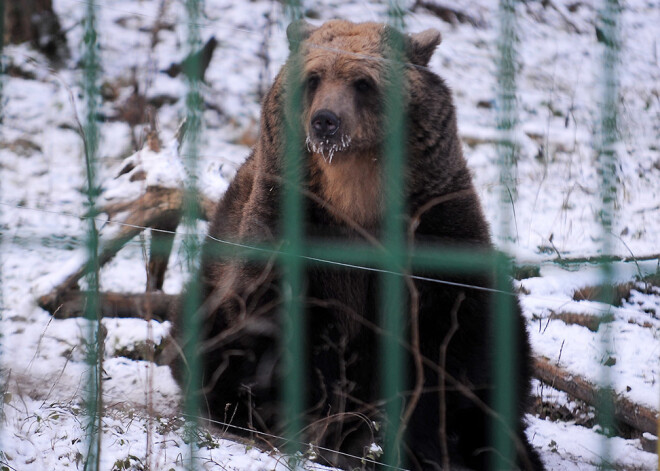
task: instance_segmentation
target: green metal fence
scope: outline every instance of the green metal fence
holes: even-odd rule
[[[516,353],[513,323],[513,298],[506,294],[509,269],[507,259],[499,253],[452,249],[448,251],[420,247],[408,250],[405,242],[403,186],[405,139],[402,94],[402,70],[395,61],[391,65],[391,79],[385,150],[385,185],[388,189],[381,248],[366,244],[350,246],[314,243],[304,238],[303,227],[300,157],[296,143],[301,141],[300,129],[293,125],[286,129],[287,142],[283,178],[283,247],[238,248],[234,246],[218,246],[218,256],[276,259],[283,269],[283,291],[286,295],[283,307],[286,373],[283,386],[285,407],[288,422],[289,454],[294,455],[300,446],[298,442],[304,398],[303,318],[302,293],[305,266],[322,264],[348,264],[379,271],[381,292],[382,358],[382,398],[394,398],[402,389],[404,373],[403,349],[405,278],[414,269],[429,269],[445,273],[496,273],[499,282],[495,287],[495,413],[502,419],[495,422],[496,451],[492,469],[506,469],[513,460],[514,446],[508,432],[512,428],[514,411],[514,373],[511,367]],[[86,9],[84,44],[83,88],[85,104],[84,143],[87,178],[88,252],[86,318],[90,320],[89,345],[96,345],[89,353],[88,409],[89,431],[88,454],[85,458],[85,470],[100,470],[103,407],[102,398],[103,361],[99,301],[99,236],[94,218],[99,188],[97,179],[99,75],[99,33],[96,28],[96,3],[83,1]],[[516,164],[516,5],[516,0],[501,0],[499,12],[500,31],[497,51],[499,158],[501,177],[501,226],[497,228],[501,239],[507,239],[511,231],[509,214],[516,192],[512,170]],[[604,82],[597,153],[600,167],[603,235],[603,253],[610,253],[612,223],[616,215],[616,156],[614,148],[617,138],[617,66],[619,49],[618,20],[621,8],[617,0],[607,0],[598,20],[603,29],[605,53],[602,62]],[[193,59],[187,65],[185,166],[189,175],[195,175],[202,120],[199,65]],[[189,266],[196,267],[200,249],[195,223],[198,218],[197,185],[193,177],[186,182],[183,217]],[[400,467],[400,428],[403,411],[399,400],[387,400],[385,409],[389,424],[384,441],[384,464]],[[187,53],[200,48],[200,0],[186,0]],[[194,314],[201,302],[198,284],[193,281],[184,301],[185,328],[195,339],[200,327]],[[389,7],[389,22],[400,30],[405,30],[405,9],[393,0]],[[603,396],[600,421],[607,427],[613,425],[611,396]],[[291,83],[288,106],[294,111],[301,108],[301,93],[299,84]],[[188,380],[192,390],[201,384],[199,366],[193,362]],[[288,3],[290,20],[302,18],[302,4],[293,0]],[[194,417],[200,405],[192,394],[186,401],[185,413]],[[611,264],[603,263],[605,286],[611,285],[613,273]],[[191,448],[186,459],[189,469],[197,469],[191,440]],[[602,452],[603,467],[609,467],[609,451],[606,445]],[[195,358],[196,345],[189,345],[187,358]],[[610,348],[611,339],[604,336],[603,350]],[[609,385],[608,368],[603,368],[605,383]],[[401,51],[403,44],[391,44],[392,49]],[[603,300],[610,299],[612,294],[604,292]],[[4,34],[0,28],[0,51]],[[191,419],[191,430],[198,425]],[[0,18],[4,7],[0,1]]]

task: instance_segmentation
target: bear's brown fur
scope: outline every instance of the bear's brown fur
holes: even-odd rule
[[[293,53],[264,99],[259,142],[228,188],[210,228],[202,264],[203,297],[200,357],[203,367],[203,396],[210,416],[240,426],[278,433],[282,425],[280,394],[281,297],[277,264],[214,258],[215,239],[245,244],[282,242],[280,201],[286,124],[301,130],[299,146],[303,169],[304,219],[306,237],[316,240],[371,241],[378,238],[386,191],[382,174],[388,75],[394,66],[404,74],[403,96],[406,115],[405,186],[406,215],[415,243],[490,249],[489,231],[462,154],[450,91],[441,79],[426,67],[441,37],[434,29],[406,37],[386,25],[335,20],[316,28],[304,23],[293,23],[288,31]],[[305,353],[307,442],[361,456],[378,435],[372,423],[384,421],[380,411],[384,399],[379,396],[379,346],[382,338],[378,327],[379,284],[377,274],[364,270],[317,264],[305,270]],[[407,463],[414,469],[438,469],[448,454],[453,466],[486,469],[491,458],[490,417],[473,399],[451,387],[446,390],[446,440],[440,432],[439,366],[441,346],[452,329],[452,310],[456,311],[458,327],[447,345],[445,366],[448,373],[465,385],[482,401],[490,405],[492,385],[491,294],[485,290],[415,279],[418,303],[420,352],[425,358],[422,393],[408,424],[406,441]],[[522,317],[516,304],[517,369],[516,387],[518,406],[514,425],[519,447],[517,466],[526,469],[542,469],[541,460],[525,438],[522,417],[528,397],[530,370],[529,346]],[[489,277],[448,276],[415,269],[416,275],[487,288],[493,284]],[[292,84],[302,86],[302,112],[294,113],[286,105]],[[400,394],[407,399],[418,377],[410,355],[407,388]],[[327,453],[323,456],[335,465],[352,466],[360,464],[339,454]],[[404,45],[404,61],[400,62],[390,46],[394,37]],[[180,343],[190,341],[180,334]]]

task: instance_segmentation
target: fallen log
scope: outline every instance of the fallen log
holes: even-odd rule
[[[458,9],[444,5],[442,5],[429,1],[417,0],[413,6],[411,11],[415,11],[419,7],[424,8],[439,18],[447,23],[454,25],[458,23],[467,23],[475,27],[484,28],[484,22]]]
[[[657,432],[659,414],[656,410],[634,403],[627,398],[612,391],[607,391],[594,384],[559,367],[554,365],[548,360],[544,358],[535,358],[534,365],[534,376],[543,382],[557,389],[565,392],[572,397],[581,400],[594,407],[599,408],[602,396],[606,397],[612,401],[614,418],[619,421],[642,432],[656,434]]]
[[[160,321],[171,320],[172,307],[175,306],[179,297],[175,295],[170,295],[160,292],[153,292],[134,294],[104,292],[99,294],[99,306],[103,317],[132,318],[152,319]],[[50,300],[44,297],[38,300],[39,306],[52,313],[56,319],[65,319],[84,316],[87,299],[87,292],[76,290],[62,293],[55,304],[47,304]]]
[[[636,262],[654,260],[660,259],[660,253],[645,254],[647,255],[633,256],[609,255],[602,255],[582,257],[560,257],[549,260],[548,261],[561,265],[582,264],[601,264],[619,262]]]

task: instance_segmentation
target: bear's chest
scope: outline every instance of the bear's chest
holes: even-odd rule
[[[307,288],[308,320],[316,327],[309,331],[319,333],[319,337],[351,340],[368,332],[372,332],[373,327],[377,321],[375,280],[372,273],[366,270],[328,267],[327,268],[310,270],[307,275],[308,284]]]
[[[381,171],[378,158],[370,154],[344,154],[337,155],[332,163],[328,163],[322,157],[313,156],[317,161],[317,168],[313,178],[312,185],[320,198],[326,203],[326,210],[337,222],[357,225],[367,229],[377,226],[383,212],[383,192]]]

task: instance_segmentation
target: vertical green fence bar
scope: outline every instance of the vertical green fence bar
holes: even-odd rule
[[[201,293],[197,261],[201,247],[196,231],[199,209],[198,203],[197,166],[201,128],[202,100],[200,91],[201,71],[200,55],[195,53],[202,47],[199,28],[200,10],[200,0],[185,0],[187,32],[186,49],[189,58],[184,62],[184,71],[187,86],[186,101],[186,117],[183,150],[183,158],[186,175],[183,200],[183,216],[182,221],[185,233],[183,242],[186,252],[187,264],[190,270],[190,281],[183,300],[183,311],[182,327],[188,340],[184,346],[184,357],[188,359],[188,368],[185,382],[187,389],[184,405],[184,412],[187,416],[186,432],[190,447],[189,456],[185,458],[185,467],[190,470],[197,469],[194,450],[197,437],[197,422],[195,418],[199,412],[201,383],[201,374],[198,356],[198,342],[200,327],[199,308],[201,304]]]
[[[614,245],[612,230],[616,214],[617,183],[616,178],[617,156],[615,147],[618,141],[617,123],[618,117],[618,78],[617,69],[620,45],[619,32],[619,22],[620,6],[618,0],[605,0],[599,15],[598,27],[602,33],[600,39],[603,44],[601,77],[602,83],[602,94],[600,106],[600,121],[597,126],[596,147],[598,171],[600,175],[600,188],[601,204],[600,219],[602,230],[602,254],[607,255],[613,253]],[[614,407],[610,393],[611,375],[609,366],[602,365],[601,370],[601,382],[598,420],[604,430],[612,433],[614,429]],[[602,265],[602,282],[603,288],[600,301],[608,305],[612,304],[613,294],[614,268],[611,262],[604,261]],[[609,358],[612,344],[611,331],[612,323],[607,323],[600,329],[603,352],[602,358]],[[609,439],[603,438],[601,454],[601,469],[611,469]]]
[[[303,351],[304,333],[303,308],[301,297],[304,265],[301,256],[303,252],[302,197],[300,190],[301,178],[302,136],[297,119],[286,120],[285,137],[285,154],[283,164],[284,184],[282,190],[283,225],[281,229],[284,242],[282,263],[283,275],[282,279],[284,338],[284,372],[282,389],[285,407],[286,429],[285,434],[290,440],[286,451],[292,455],[298,451],[295,440],[302,428],[302,413],[306,398],[303,372],[305,367],[305,359]],[[300,44],[293,42],[290,56],[295,60],[286,79],[287,92],[285,105],[291,117],[300,115],[302,104],[302,88],[299,76],[303,62],[297,60]],[[302,6],[299,0],[287,1],[289,21],[294,21],[302,18]],[[295,469],[295,460],[290,464]]]
[[[505,293],[510,289],[508,278],[510,274],[506,257],[502,255],[498,257],[495,273],[496,281],[495,285],[499,292],[493,294],[494,318],[494,349],[492,353],[494,373],[493,407],[499,419],[493,421],[492,434],[495,451],[492,455],[491,467],[496,470],[510,470],[515,461],[514,446],[510,433],[514,428],[516,379],[515,363],[516,348],[515,325],[513,299]],[[500,171],[500,224],[497,232],[506,247],[511,239],[510,217],[515,193],[515,180],[512,172],[516,164],[515,133],[517,121],[516,104],[515,66],[516,56],[515,43],[516,33],[515,0],[501,0],[499,4],[499,15],[500,27],[497,46],[497,83],[498,89],[497,126],[499,134],[498,145],[498,160]]]
[[[90,325],[87,359],[90,370],[88,385],[89,390],[87,402],[89,421],[89,434],[88,453],[85,460],[85,470],[96,471],[100,469],[103,406],[102,399],[103,348],[101,336],[101,315],[99,303],[99,262],[98,257],[99,237],[95,221],[97,213],[96,202],[99,192],[99,188],[96,182],[96,173],[99,133],[97,118],[99,93],[98,78],[100,66],[98,54],[98,39],[96,25],[96,4],[88,1],[84,25],[83,76],[83,89],[86,111],[83,138],[87,185],[86,189],[87,223],[87,248],[88,258],[86,270],[86,279],[87,283],[85,316]]]
[[[399,442],[402,410],[403,406],[401,394],[404,375],[403,353],[401,343],[405,326],[403,319],[405,310],[403,277],[396,275],[402,272],[405,260],[404,224],[402,217],[404,213],[404,187],[403,183],[405,142],[405,113],[403,100],[404,48],[402,37],[395,35],[390,38],[388,46],[392,52],[391,61],[387,64],[388,82],[385,92],[387,97],[385,112],[386,117],[384,150],[383,187],[387,189],[385,196],[385,215],[383,223],[382,241],[387,254],[384,258],[382,268],[390,273],[381,274],[380,282],[382,327],[386,333],[382,338],[381,387],[383,392],[382,396],[386,398],[385,409],[387,420],[384,439],[384,463],[394,466],[402,465]],[[391,25],[401,31],[404,30],[404,11],[396,0],[389,2],[388,18]]]

